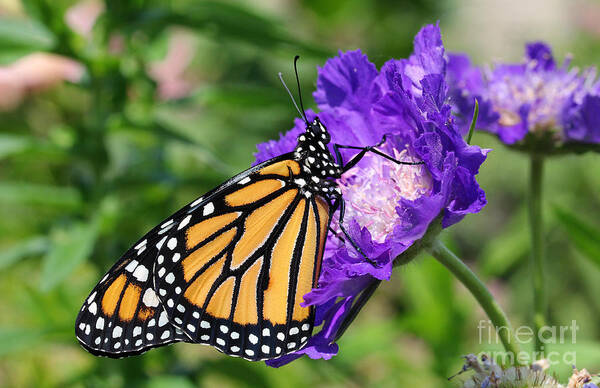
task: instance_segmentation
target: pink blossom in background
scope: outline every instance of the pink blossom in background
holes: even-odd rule
[[[65,16],[65,20],[68,26],[74,31],[87,38],[90,38],[93,27],[98,17],[104,10],[104,4],[98,0],[85,0],[78,3],[67,10]]]
[[[195,41],[192,35],[181,31],[177,31],[170,36],[167,54],[163,60],[151,63],[147,71],[150,77],[156,81],[158,85],[158,95],[160,99],[165,100],[175,99],[185,97],[191,90],[193,85],[189,80],[185,78],[185,71],[193,59],[196,51],[195,45]]]
[[[17,107],[26,96],[32,93],[50,88],[64,81],[78,82],[84,74],[84,67],[79,63],[68,58],[53,54],[43,53],[34,53],[21,58],[10,65],[0,67],[0,110],[4,111],[11,110]]]

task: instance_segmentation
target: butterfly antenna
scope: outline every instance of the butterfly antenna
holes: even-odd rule
[[[304,117],[304,118],[307,123],[306,117],[300,109],[297,104],[293,96],[293,95],[287,86],[284,80],[283,79],[281,71],[280,73],[279,71],[278,75],[281,82],[288,93],[294,105],[301,116]]]
[[[305,122],[308,124],[308,121],[303,104],[302,96],[301,91],[299,77],[297,67],[297,62],[299,58],[299,55],[296,55],[294,59],[294,67],[297,84],[300,105]]]

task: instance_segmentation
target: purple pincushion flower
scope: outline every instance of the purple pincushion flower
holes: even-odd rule
[[[500,64],[490,68],[473,67],[465,54],[453,54],[449,56],[447,80],[452,87],[451,93],[454,106],[463,119],[462,123],[463,129],[467,126],[473,112],[475,98],[479,103],[481,108],[477,127],[497,135],[507,145],[525,145],[531,141],[539,143],[545,140],[553,148],[572,143],[600,143],[600,82],[596,82],[596,69],[589,68],[581,72],[574,68],[569,70],[569,59],[565,60],[562,66],[557,66],[549,46],[540,42],[526,45],[526,56],[524,62],[513,64]]]
[[[346,206],[345,224],[351,237],[376,265],[369,264],[347,241],[345,245],[332,234],[328,238],[317,288],[304,296],[304,305],[316,305],[316,326],[321,325],[321,331],[311,337],[303,350],[266,362],[272,366],[281,366],[305,354],[312,358],[330,359],[339,350],[334,341],[339,328],[359,294],[375,280],[389,280],[395,258],[424,236],[432,222],[442,216],[442,226],[447,227],[461,220],[466,214],[479,212],[486,203],[485,195],[475,180],[479,167],[485,159],[487,151],[465,143],[454,122],[447,102],[446,61],[439,26],[430,25],[423,28],[415,38],[414,54],[407,59],[390,60],[378,71],[359,50],[342,53],[326,62],[325,66],[318,69],[317,91],[313,94],[319,109],[319,117],[329,130],[334,144],[365,146],[378,144],[385,134],[387,141],[378,149],[399,160],[424,163],[419,165],[397,165],[375,154],[368,154],[338,181]],[[304,129],[304,121],[296,119],[294,128],[276,140],[258,145],[256,163],[293,150],[297,137]],[[342,157],[347,162],[357,151],[343,150]],[[334,215],[331,227],[339,232],[338,217]],[[309,110],[306,114],[311,121],[316,114]]]

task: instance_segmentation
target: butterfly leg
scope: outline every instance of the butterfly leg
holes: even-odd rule
[[[339,235],[339,233],[332,228],[330,227],[328,227],[329,231],[339,240],[343,243],[345,241],[344,237]]]
[[[340,196],[335,199],[333,208],[333,212],[339,208],[339,219],[338,224],[342,232],[346,238],[357,252],[368,262],[375,267],[379,267],[379,265],[374,261],[367,256],[349,234],[344,226],[345,202],[341,196]]]
[[[419,165],[424,163],[422,162],[410,162],[402,161],[398,160],[387,154],[375,148],[382,145],[386,140],[386,135],[384,135],[380,141],[376,144],[372,146],[361,147],[359,146],[346,145],[334,144],[333,146],[338,163],[342,169],[342,173],[346,172],[353,167],[369,152],[373,153],[397,164],[406,165]],[[360,152],[353,157],[348,163],[344,164],[340,151],[340,149],[349,149],[360,150]]]

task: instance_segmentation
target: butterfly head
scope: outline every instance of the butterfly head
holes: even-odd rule
[[[307,122],[307,126],[306,130],[307,134],[310,133],[317,141],[321,141],[322,143],[327,144],[331,141],[330,135],[327,129],[322,123],[318,117],[317,117],[310,123]]]
[[[295,158],[302,164],[304,173],[308,174],[311,180],[316,184],[320,184],[322,178],[340,178],[341,170],[329,150],[327,145],[331,140],[330,134],[317,116],[312,122],[307,122],[306,131],[302,133],[298,136],[298,143],[294,152]]]

